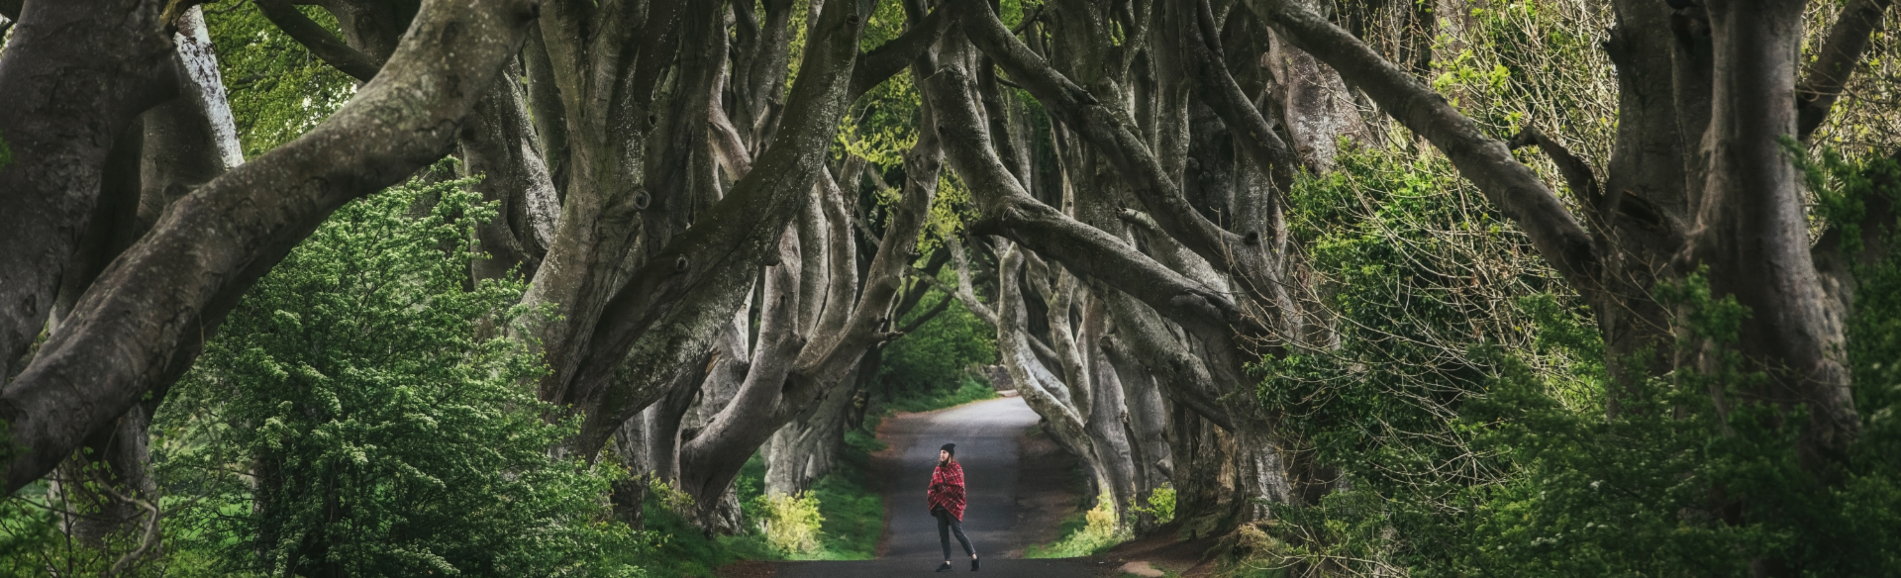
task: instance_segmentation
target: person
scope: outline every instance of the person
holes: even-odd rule
[[[945,561],[936,571],[943,572],[952,571],[950,537],[953,532],[971,559],[971,571],[979,570],[979,560],[969,540],[961,528],[961,520],[966,504],[966,492],[962,469],[955,459],[955,443],[947,443],[940,447],[938,463],[933,473],[927,497],[930,512],[936,519]]]

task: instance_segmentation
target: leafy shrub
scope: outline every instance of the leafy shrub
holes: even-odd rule
[[[214,571],[306,575],[337,572],[358,576],[462,575],[466,576],[639,575],[632,561],[648,549],[644,536],[609,519],[602,497],[619,472],[575,459],[551,459],[549,450],[577,431],[577,422],[544,420],[557,412],[521,385],[543,370],[535,356],[518,343],[495,335],[495,329],[520,315],[521,281],[489,281],[465,288],[473,225],[496,215],[462,181],[413,182],[346,205],[246,294],[192,371],[178,384],[154,421],[156,471],[167,495],[178,498],[165,522],[170,549],[215,559]],[[406,218],[409,208],[425,197],[436,201],[427,215]]]
[[[1327,178],[1306,178],[1294,192],[1297,232],[1314,240],[1313,263],[1344,323],[1339,348],[1262,362],[1261,401],[1290,415],[1283,425],[1311,442],[1322,462],[1341,465],[1352,485],[1311,507],[1282,507],[1256,567],[1371,575],[1726,576],[1744,575],[1752,558],[1784,560],[1803,576],[1879,575],[1901,566],[1901,479],[1901,426],[1893,418],[1901,377],[1892,361],[1901,355],[1901,250],[1878,263],[1854,260],[1857,299],[1848,318],[1848,355],[1863,428],[1837,481],[1824,484],[1799,465],[1794,448],[1803,413],[1739,400],[1765,378],[1745,371],[1731,348],[1737,320],[1751,313],[1730,299],[1716,298],[1697,278],[1656,288],[1660,299],[1683,313],[1685,345],[1710,356],[1714,366],[1639,381],[1619,398],[1619,414],[1605,413],[1606,353],[1589,311],[1549,281],[1520,236],[1495,213],[1462,209],[1482,205],[1468,185],[1448,178],[1442,162],[1353,152]],[[1823,222],[1859,221],[1868,195],[1901,195],[1875,186],[1901,176],[1892,161],[1856,163],[1825,154],[1807,167]],[[1725,392],[1733,407],[1726,413],[1716,411],[1709,392]],[[1723,503],[1748,505],[1724,514]]]
[[[1170,484],[1164,483],[1161,487],[1155,488],[1145,500],[1147,506],[1135,505],[1130,507],[1131,511],[1140,514],[1146,514],[1154,516],[1157,522],[1163,524],[1171,522],[1174,518],[1177,494]]]
[[[1132,538],[1129,529],[1117,530],[1117,517],[1114,504],[1106,495],[1102,495],[1094,508],[1082,514],[1082,522],[1080,526],[1069,525],[1061,539],[1048,545],[1033,545],[1025,550],[1025,558],[1064,558],[1089,556],[1098,554]]]
[[[789,554],[797,555],[815,553],[819,547],[820,525],[823,519],[819,512],[819,502],[816,496],[806,493],[796,495],[766,494],[755,499],[759,501],[755,509],[763,514],[757,521],[761,531],[772,546]]]
[[[684,516],[695,505],[692,496],[677,488],[671,483],[657,476],[650,476],[647,483],[650,493],[649,502]]]
[[[907,391],[901,397],[877,404],[884,412],[919,412],[930,411],[1000,397],[994,387],[967,371],[959,371],[958,387],[954,389],[933,391]]]

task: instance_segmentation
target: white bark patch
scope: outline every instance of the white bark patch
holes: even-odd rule
[[[244,160],[233,118],[219,70],[217,59],[200,6],[193,6],[177,20],[178,31],[174,36],[177,55],[191,81],[184,90],[204,112],[211,125],[214,143],[227,171],[243,164]]]
[[[530,228],[535,243],[542,247],[551,247],[554,241],[555,226],[560,214],[560,203],[548,167],[540,152],[536,150],[531,140],[523,139],[521,143],[521,153],[528,175],[528,187],[524,195]]]

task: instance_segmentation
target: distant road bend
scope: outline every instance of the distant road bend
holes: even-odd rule
[[[931,412],[888,418],[885,440],[901,460],[901,466],[883,470],[891,478],[882,481],[888,515],[879,559],[860,561],[782,562],[776,578],[877,578],[931,574],[943,560],[934,519],[926,511],[925,493],[940,445],[954,442],[968,482],[968,506],[962,525],[982,560],[980,575],[1004,578],[1092,578],[1095,574],[1088,565],[1075,560],[1005,559],[998,555],[1025,547],[1022,542],[1042,528],[1019,527],[1018,501],[1019,486],[1019,440],[1039,419],[1018,397],[1007,397]],[[968,561],[953,537],[953,571],[959,574],[970,574]]]

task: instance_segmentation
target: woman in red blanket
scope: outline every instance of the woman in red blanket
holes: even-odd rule
[[[971,559],[971,571],[978,571],[979,561],[973,547],[961,528],[961,518],[965,509],[965,486],[961,466],[954,460],[955,444],[947,443],[940,448],[939,462],[933,473],[927,499],[931,513],[936,518],[945,560],[937,572],[952,571],[949,537],[953,532]]]

